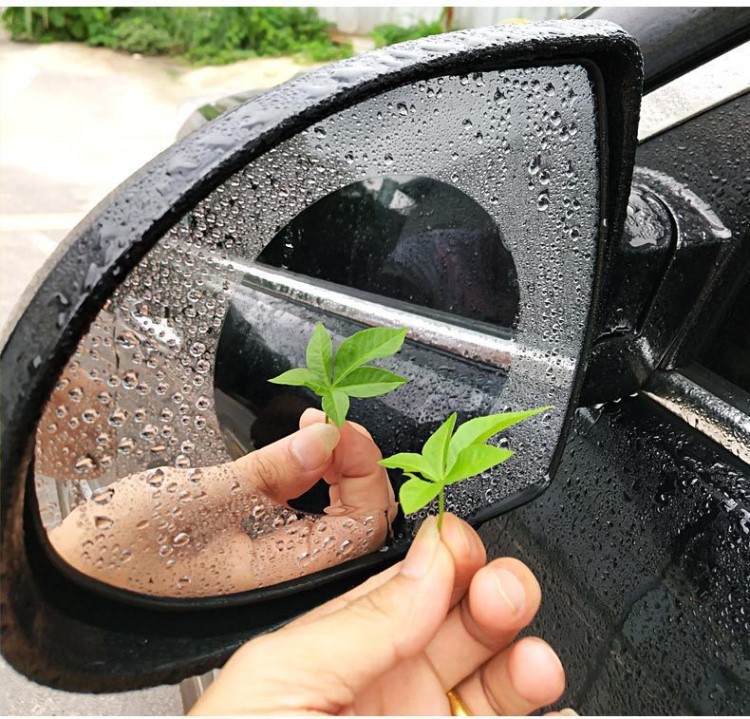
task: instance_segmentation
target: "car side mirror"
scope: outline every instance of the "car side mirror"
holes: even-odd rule
[[[392,365],[412,378],[411,390],[353,416],[368,426],[379,444],[422,440],[454,408],[465,416],[552,404],[557,409],[509,432],[510,445],[520,450],[515,463],[465,484],[449,496],[449,508],[476,525],[533,498],[551,481],[580,391],[608,248],[622,230],[632,171],[641,85],[641,58],[633,40],[613,24],[576,20],[458,32],[398,45],[315,70],[228,112],[168,149],[111,194],[74,230],[26,294],[2,349],[2,654],[20,671],[41,683],[73,690],[117,690],[171,682],[220,664],[241,642],[318,604],[403,556],[419,520],[399,518],[381,551],[346,552],[355,542],[344,537],[337,560],[309,574],[292,533],[319,530],[320,506],[264,506],[260,525],[253,501],[231,499],[216,512],[205,504],[207,470],[292,430],[308,396],[275,394],[265,380],[300,362],[311,329],[322,316],[338,340],[365,324],[410,327],[405,354]],[[247,543],[262,536],[299,559],[295,573],[266,571],[253,587],[227,576],[227,554],[238,557],[228,532],[242,530],[249,562],[272,562]],[[141,521],[128,510],[134,538],[142,530],[154,534],[146,561],[130,544],[113,540],[113,498],[122,494],[125,479],[135,487],[133,503],[146,498],[153,513]],[[78,509],[95,531],[68,555],[49,537]],[[351,518],[358,537],[367,535],[367,515]],[[207,560],[209,539],[217,544],[222,564]],[[180,557],[193,550],[193,570],[180,572]],[[165,576],[165,590],[152,589]]]

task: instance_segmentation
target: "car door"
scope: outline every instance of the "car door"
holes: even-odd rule
[[[730,12],[719,22],[711,22],[712,9],[654,14],[641,9],[602,9],[593,16],[610,17],[636,34],[644,50],[646,75],[640,138],[621,261],[605,326],[595,345],[582,401],[560,466],[548,491],[535,502],[487,523],[481,532],[493,555],[513,554],[527,561],[542,579],[546,594],[535,630],[560,651],[570,684],[563,702],[583,713],[664,714],[746,713],[750,704],[750,677],[747,672],[750,551],[748,454],[750,419],[746,370],[750,363],[747,339],[748,225],[748,103],[746,19]],[[725,44],[720,31],[723,24],[735,39]],[[707,215],[694,225],[696,208]]]

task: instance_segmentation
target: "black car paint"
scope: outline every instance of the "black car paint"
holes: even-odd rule
[[[549,489],[538,500],[486,524],[481,531],[491,556],[511,555],[526,561],[539,577],[544,593],[541,611],[531,629],[557,649],[566,668],[568,688],[560,705],[573,705],[581,714],[746,714],[750,705],[750,636],[746,611],[750,603],[750,520],[747,514],[750,478],[747,466],[653,402],[638,395],[597,408],[580,408],[561,465]]]
[[[550,489],[537,501],[488,524],[482,529],[493,554],[515,553],[537,570],[546,592],[536,629],[559,650],[568,671],[568,700],[583,713],[666,714],[747,714],[750,709],[750,477],[748,466],[648,399],[641,396],[580,410],[562,462]],[[750,166],[747,126],[750,94],[741,95],[639,145],[636,163],[664,172],[687,184],[712,207],[732,231],[735,250],[741,258],[750,240],[750,190],[741,170]],[[739,272],[730,263],[712,295],[703,298],[702,342],[686,341],[677,359],[677,367],[698,361],[722,317],[716,295],[725,294]]]
[[[644,57],[644,92],[647,93],[750,38],[750,8],[741,6],[707,7],[625,7],[604,6],[590,8],[579,14],[580,18],[608,20],[624,28],[637,40]]]

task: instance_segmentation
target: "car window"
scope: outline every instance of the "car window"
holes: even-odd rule
[[[424,176],[386,176],[353,183],[325,197],[304,210],[276,235],[258,258],[258,262],[412,304],[510,328],[516,322],[519,306],[518,277],[513,259],[496,224],[480,204],[452,185]]]
[[[748,322],[748,311],[750,307],[750,273],[745,273],[745,277],[723,318],[718,325],[711,341],[706,344],[701,361],[703,365],[728,381],[750,394],[750,322]]]

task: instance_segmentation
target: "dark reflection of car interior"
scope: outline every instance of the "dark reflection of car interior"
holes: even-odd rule
[[[423,176],[394,176],[373,178],[351,184],[323,198],[302,212],[277,234],[258,258],[258,262],[390,298],[472,319],[512,328],[517,317],[519,304],[518,282],[515,265],[497,226],[486,211],[472,198],[451,185]]]
[[[319,280],[435,311],[447,319],[480,322],[511,330],[517,320],[520,298],[515,264],[496,224],[477,202],[453,186],[425,177],[402,176],[370,179],[348,185],[313,204],[282,228],[260,255],[258,262]],[[264,305],[285,306],[286,346],[299,328],[298,357],[304,357],[304,344],[320,314],[281,299],[263,298],[262,291],[238,286],[223,326],[217,354],[215,385],[216,410],[229,451],[234,457],[296,431],[300,414],[316,402],[308,390],[271,385],[265,380],[295,365],[295,360],[276,350],[276,322],[257,310]],[[415,439],[434,430],[415,415],[382,405],[377,401],[360,418],[387,446],[389,438],[402,431]],[[482,400],[487,412],[505,382],[501,372],[446,356],[445,367],[471,380],[471,387],[487,389]],[[415,348],[401,353],[411,372],[411,388],[401,393],[428,391],[433,355],[428,358]],[[300,509],[319,512],[325,505],[328,490],[323,482],[292,505]],[[361,328],[344,318],[324,318],[337,340]],[[418,402],[403,399],[406,406]]]

